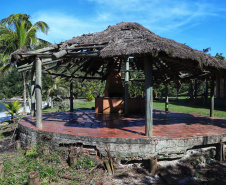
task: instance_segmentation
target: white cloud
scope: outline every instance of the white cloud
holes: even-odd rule
[[[97,28],[99,28],[98,24],[96,24],[93,22],[88,22],[73,16],[69,16],[63,13],[57,12],[47,12],[49,13],[44,12],[40,12],[33,16],[32,21],[33,23],[41,20],[45,22],[49,25],[50,29],[48,35],[44,35],[43,33],[38,33],[38,37],[49,41],[54,43],[55,41],[56,43],[70,39],[75,36],[79,36],[83,34],[90,33],[98,31],[102,31]]]
[[[41,34],[37,35],[51,42],[58,42],[70,39],[74,36],[78,36],[86,33],[90,33],[105,30],[108,25],[112,25],[118,22],[126,21],[137,22],[148,28],[152,31],[158,34],[177,30],[178,31],[197,25],[207,17],[212,16],[217,16],[218,14],[212,3],[203,3],[206,1],[201,1],[173,0],[100,0],[87,0],[97,4],[96,9],[89,19],[76,15],[69,15],[59,11],[51,12],[40,12],[33,15],[33,22],[40,20],[44,21],[49,24],[50,28],[48,36]]]

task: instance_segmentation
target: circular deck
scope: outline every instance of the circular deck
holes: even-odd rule
[[[35,118],[30,117],[26,117],[20,120],[19,125],[19,136],[22,142],[23,146],[30,146],[32,147],[39,144],[46,143],[53,147],[57,147],[65,145],[72,145],[76,143],[82,144],[85,147],[93,149],[104,155],[109,151],[113,157],[128,158],[137,158],[142,159],[146,158],[152,154],[163,155],[184,153],[188,149],[198,146],[203,146],[211,144],[215,144],[221,142],[226,142],[226,120],[218,118],[210,118],[206,116],[178,113],[168,113],[158,110],[154,110],[154,117],[153,136],[151,137],[144,136],[145,126],[144,115],[135,115],[128,117],[118,114],[95,114],[94,111],[89,110],[87,111],[83,111],[52,113],[43,114],[43,128],[39,129],[35,127]]]

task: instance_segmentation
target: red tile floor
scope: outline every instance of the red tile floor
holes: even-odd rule
[[[134,115],[126,117],[120,114],[96,114],[91,110],[86,110],[84,111],[74,111],[73,113],[69,112],[52,113],[44,114],[43,117],[43,128],[40,130],[65,134],[85,136],[96,137],[125,138],[149,138],[144,135],[145,129],[145,124],[144,115]],[[163,111],[157,110],[152,111],[154,114],[153,139],[164,138],[177,138],[186,137],[201,136],[218,135],[226,133],[226,119],[214,118],[210,118],[206,116],[196,115],[192,114],[178,113],[166,113]],[[35,118],[30,117],[26,117],[20,120],[20,124],[35,129],[39,129],[35,127]]]

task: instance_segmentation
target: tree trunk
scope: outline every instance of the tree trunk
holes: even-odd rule
[[[23,81],[23,100],[24,104],[23,113],[24,115],[28,114],[26,112],[26,81],[24,72],[22,73]]]

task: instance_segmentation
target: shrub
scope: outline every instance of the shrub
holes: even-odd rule
[[[86,99],[87,101],[91,101],[95,99],[94,98],[92,94],[91,93],[87,93]]]

